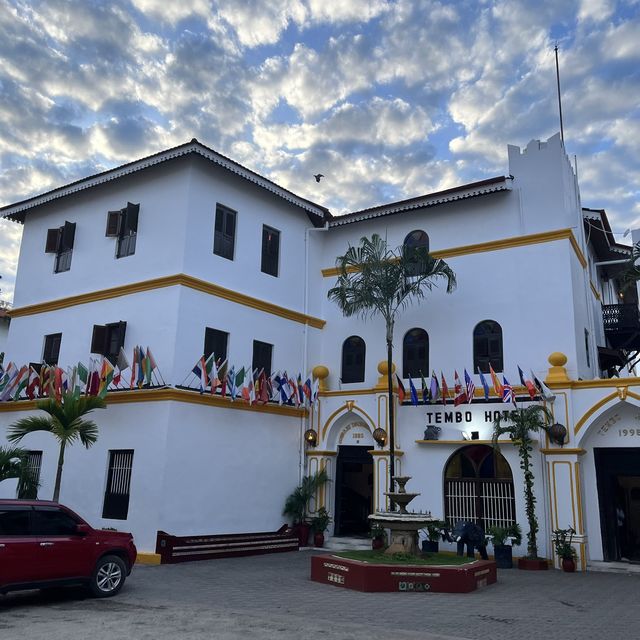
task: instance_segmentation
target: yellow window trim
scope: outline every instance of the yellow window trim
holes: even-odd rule
[[[433,257],[442,259],[511,248],[568,239],[582,267],[587,268],[587,261],[575,238],[571,229],[561,229],[561,230],[511,237],[499,240],[433,251],[430,253]],[[322,276],[327,277],[336,277],[341,271],[336,267],[322,269]],[[351,269],[351,273],[357,269]]]
[[[11,309],[10,317],[20,317],[58,310],[88,303],[110,299],[150,290],[175,286],[182,286],[268,313],[320,329],[326,324],[324,320],[295,311],[185,274],[176,274],[86,293]]]

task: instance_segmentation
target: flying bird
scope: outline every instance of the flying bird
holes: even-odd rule
[[[323,174],[319,173],[320,174],[315,174],[314,177],[317,183],[318,182],[319,184],[320,180],[325,176]]]

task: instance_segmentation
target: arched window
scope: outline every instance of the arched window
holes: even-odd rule
[[[500,325],[496,322],[492,320],[486,320],[477,324],[473,333],[474,372],[480,371],[484,373],[488,373],[490,363],[495,372],[499,372],[503,371],[503,349],[502,330]]]
[[[419,378],[422,373],[427,378],[429,375],[429,339],[426,331],[419,328],[413,328],[405,334],[403,342],[403,377]]]
[[[409,253],[409,255],[417,249],[425,250],[428,254],[429,248],[429,239],[427,233],[421,230],[414,230],[405,237],[403,244],[404,251]],[[411,266],[407,268],[407,276],[416,276],[424,272],[420,265],[420,261],[416,259],[416,261]]]
[[[358,336],[351,336],[344,341],[342,349],[342,364],[341,379],[342,383],[348,383],[363,382],[365,377],[365,354],[366,348],[364,340]]]
[[[444,490],[445,504],[445,519],[450,526],[461,520],[469,520],[481,526],[485,532],[490,526],[508,527],[516,522],[514,491],[512,472],[508,463],[501,453],[486,445],[470,445],[460,449],[451,456],[445,468]]]

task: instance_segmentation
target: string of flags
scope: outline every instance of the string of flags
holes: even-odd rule
[[[454,383],[451,391],[448,385],[444,375],[441,371],[439,379],[434,370],[428,383],[421,371],[420,380],[421,385],[420,394],[411,376],[409,376],[409,388],[408,393],[401,378],[396,372],[396,379],[400,404],[404,403],[405,399],[409,399],[412,405],[441,403],[445,405],[452,402],[455,407],[465,403],[470,404],[474,397],[476,386],[471,376],[465,368],[464,373],[464,384],[460,378],[458,372],[454,370]],[[502,373],[502,382],[489,364],[489,375],[494,395],[504,403],[516,405],[516,396],[513,386]],[[555,397],[549,388],[531,372],[531,377],[527,378],[519,365],[518,371],[521,384],[526,388],[532,401],[538,396],[547,401],[553,401]],[[478,369],[479,376],[485,401],[489,401],[491,390],[489,383],[482,371]]]
[[[207,393],[229,398],[232,402],[239,398],[250,404],[265,404],[269,402],[276,402],[297,407],[311,407],[316,403],[319,389],[319,380],[309,375],[305,377],[300,373],[293,376],[281,371],[269,373],[262,369],[253,369],[249,366],[240,366],[230,365],[227,359],[216,358],[213,352],[209,357],[201,356],[183,382],[182,386],[188,381],[187,388],[198,388],[201,394]]]
[[[47,397],[56,398],[59,402],[64,393],[70,393],[79,398],[82,394],[104,398],[109,390],[122,390],[165,385],[154,357],[149,347],[135,346],[131,363],[121,347],[115,362],[104,356],[90,357],[87,365],[79,361],[76,366],[64,368],[44,363],[33,363],[19,367],[10,361],[5,368],[0,362],[0,401],[15,401],[26,398],[33,400]],[[129,369],[130,375],[124,374]]]

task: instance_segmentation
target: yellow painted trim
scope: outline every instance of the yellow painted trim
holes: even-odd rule
[[[339,452],[328,450],[320,450],[310,449],[305,451],[305,455],[311,457],[315,456],[319,457],[326,456],[337,456]]]
[[[390,456],[390,451],[388,450],[368,450],[368,454],[369,453],[373,456]],[[398,457],[402,457],[404,455],[404,451],[400,450],[394,450],[394,455]]]
[[[576,491],[577,497],[578,519],[577,523],[578,525],[578,534],[581,535],[584,533],[584,517],[583,513],[582,492],[580,476],[580,465],[579,461],[574,463],[575,469],[575,473]]]
[[[592,281],[590,281],[590,286],[593,294],[598,301],[601,301],[601,296],[597,290],[597,289]]]
[[[151,565],[161,565],[161,558],[160,554],[153,553],[147,552],[138,552],[136,560],[136,564]]]
[[[586,450],[581,448],[541,448],[540,452],[546,455],[582,455],[586,454]]]
[[[268,313],[320,329],[326,324],[324,320],[289,309],[185,274],[172,275],[76,295],[12,309],[10,313],[11,317],[19,317],[53,311],[93,302],[116,298],[141,292],[174,286],[182,286]]]
[[[477,444],[492,445],[494,441],[490,440],[420,440],[414,440],[417,444],[440,445],[473,445]],[[509,444],[518,445],[521,441],[499,440],[497,444]],[[532,440],[534,443],[538,440]]]
[[[620,399],[620,394],[616,391],[606,396],[597,402],[589,409],[582,416],[576,423],[574,427],[574,434],[577,434],[587,420],[596,412],[611,400],[616,399]],[[625,394],[627,398],[633,398],[640,401],[640,395],[630,391]]]
[[[343,412],[348,412],[350,411],[355,413],[358,412],[369,421],[370,425],[370,431],[372,434],[375,429],[375,425],[373,421],[369,415],[362,408],[355,404],[350,410],[345,404],[337,409],[332,413],[324,424],[321,436],[323,441],[325,439],[327,431],[330,425],[333,421],[334,417]]]
[[[249,405],[243,400],[238,399],[233,402],[228,398],[171,388],[146,389],[123,392],[112,392],[107,394],[105,400],[108,405],[146,402],[173,401],[212,406],[222,408],[273,414],[291,417],[303,417],[307,415],[306,409],[276,405]],[[15,402],[0,402],[0,412],[37,410],[36,401],[19,401]]]
[[[573,234],[572,230],[567,228],[559,230],[506,238],[498,240],[433,251],[431,253],[432,257],[443,259],[478,253],[494,251],[517,247],[569,239],[572,247],[583,268],[587,268],[587,262]],[[339,275],[340,269],[336,267],[321,269],[323,277],[334,277]],[[351,273],[357,269],[351,269]]]
[[[554,503],[556,514],[556,524],[557,522],[558,507],[557,496],[557,488],[556,469],[556,465],[568,465],[569,469],[569,480],[571,496],[572,518],[573,519],[572,528],[577,529],[576,518],[576,514],[575,497],[573,477],[573,468],[571,462],[567,461],[551,461],[552,470]]]
[[[586,544],[582,542],[580,544],[579,542],[580,550],[580,555],[581,569],[584,573],[587,569],[586,558]]]
[[[552,389],[579,389],[602,388],[614,388],[625,387],[640,386],[640,377],[630,377],[626,378],[597,379],[593,380],[574,380],[561,383],[544,383]]]
[[[349,395],[371,395],[377,393],[376,389],[370,388],[372,389],[360,389],[348,391],[349,390],[323,391],[319,391],[317,395],[324,397],[351,396]]]

